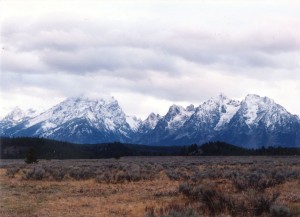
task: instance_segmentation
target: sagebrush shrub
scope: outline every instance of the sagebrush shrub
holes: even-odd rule
[[[271,207],[277,198],[278,198],[279,194],[280,193],[274,193],[274,194],[270,196],[265,194],[260,194],[258,195],[250,201],[253,208],[253,210],[254,214],[258,216],[264,213],[268,213],[269,212]]]
[[[274,217],[291,217],[292,215],[291,211],[285,206],[281,205],[272,205],[270,209],[271,216]]]

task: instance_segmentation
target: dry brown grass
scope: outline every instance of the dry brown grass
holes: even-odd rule
[[[144,216],[146,207],[162,207],[174,200],[172,197],[160,197],[154,196],[154,193],[161,192],[177,191],[178,182],[172,182],[164,178],[155,180],[123,183],[121,184],[99,183],[95,182],[95,180],[77,181],[68,180],[59,182],[57,181],[45,181],[23,180],[16,178],[11,179],[5,175],[7,169],[1,169],[0,176],[1,190],[0,188],[1,196],[0,201],[1,207],[0,212],[0,216],[24,216],[28,217],[37,216],[66,217],[83,216],[87,217],[98,216],[110,216],[112,217],[127,216],[137,217]]]
[[[167,214],[169,207],[179,206],[180,207],[203,208],[201,204],[197,203],[191,202],[183,195],[178,192],[178,188],[181,183],[191,181],[185,176],[191,173],[193,169],[198,168],[200,172],[204,172],[208,167],[213,171],[228,169],[233,170],[247,170],[245,165],[236,161],[233,165],[230,158],[226,158],[207,164],[192,160],[196,158],[185,158],[167,157],[163,161],[162,158],[150,158],[149,162],[158,162],[163,166],[154,178],[148,180],[128,181],[120,183],[99,182],[93,178],[85,180],[76,180],[68,178],[61,181],[41,180],[25,180],[21,171],[17,172],[13,177],[7,176],[7,169],[12,165],[16,165],[16,162],[10,163],[9,161],[3,162],[0,171],[0,217],[31,217],[35,216],[42,217],[72,217],[76,216],[89,217],[97,216],[106,217],[119,217],[124,216],[141,217],[147,215],[147,210],[152,210],[156,215]],[[271,194],[275,192],[280,192],[280,196],[277,198],[276,203],[286,205],[296,217],[300,210],[300,182],[299,178],[294,178],[266,189],[266,194]],[[220,190],[225,193],[239,196],[242,201],[244,192],[237,191],[233,183],[229,178],[220,177],[210,178],[209,174],[203,178],[196,181],[204,185],[210,185],[214,184]],[[285,159],[278,165],[278,169],[285,166],[287,170],[291,169],[300,172],[300,164],[299,159],[294,159],[294,163],[287,165],[284,162],[290,162]],[[174,171],[181,172],[182,177],[177,180],[169,178],[166,171],[171,169]],[[136,163],[140,161],[145,162],[145,158],[135,158],[131,160]],[[17,161],[17,165],[22,165],[22,161]],[[209,216],[209,212],[204,212],[205,216]],[[132,159],[127,157],[126,162]],[[51,161],[44,163],[51,164]],[[274,161],[280,160],[279,158]]]

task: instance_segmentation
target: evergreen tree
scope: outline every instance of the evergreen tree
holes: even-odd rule
[[[28,151],[27,155],[26,156],[25,162],[28,164],[38,163],[38,162],[35,150],[32,148],[31,147]]]
[[[198,151],[198,147],[197,144],[193,144],[189,146],[188,149],[188,153],[194,153]]]

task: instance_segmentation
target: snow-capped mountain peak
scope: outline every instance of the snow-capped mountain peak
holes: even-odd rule
[[[4,121],[5,120],[17,121],[23,119],[25,117],[26,117],[25,111],[21,110],[19,107],[15,107],[8,115],[4,117]]]
[[[37,112],[34,110],[33,109],[23,110],[18,107],[15,107],[12,111],[3,118],[0,122],[0,133],[3,133],[3,131],[9,128],[11,128],[33,117],[37,115]]]
[[[256,126],[260,123],[262,123],[267,127],[274,127],[274,124],[283,124],[293,117],[293,115],[291,114],[285,109],[281,106],[277,104],[271,99],[267,97],[261,97],[257,95],[252,94],[248,94],[242,103],[241,107],[242,109],[241,113],[245,120],[245,123],[249,126]]]
[[[25,119],[33,117],[38,114],[37,113],[34,109],[23,110],[18,107],[15,107],[12,111],[3,118],[2,121],[6,121],[19,122],[24,120]]]
[[[188,106],[188,110],[181,106],[176,105],[172,105],[169,109],[168,113],[164,116],[164,120],[167,124],[167,128],[171,131],[177,130],[179,128],[184,125],[184,124],[191,116],[194,112],[195,110],[192,106]]]
[[[219,109],[220,114],[220,118],[215,128],[217,130],[218,130],[223,127],[230,122],[230,121],[236,113],[240,107],[240,103],[239,101],[229,100],[228,101],[224,101],[226,102],[220,106]]]
[[[185,109],[181,106],[173,104],[174,105],[170,106],[168,113],[172,114],[176,114]]]
[[[197,122],[202,122],[209,123],[210,126],[216,130],[219,130],[223,128],[227,124],[228,124],[234,115],[238,110],[240,106],[240,102],[238,101],[227,98],[225,95],[221,94],[216,97],[213,97],[198,107],[196,108],[195,117],[193,117],[197,119]]]
[[[246,99],[242,102],[243,112],[243,116],[245,117],[246,121],[245,121],[247,125],[250,125],[254,123],[257,118],[259,110],[259,109],[263,109],[267,107],[266,106],[261,97],[257,95],[253,94],[249,94],[244,98]]]
[[[166,119],[170,120],[178,116],[190,116],[195,110],[194,106],[192,105],[186,107],[188,108],[185,108],[181,106],[173,104],[169,109],[166,115],[165,116]]]
[[[125,114],[120,107],[117,101],[112,97],[106,98],[106,99],[94,97],[81,96],[79,97],[72,97],[68,98],[62,102],[39,115],[25,122],[23,127],[25,135],[28,130],[36,136],[51,137],[49,138],[58,137],[62,137],[67,128],[71,134],[76,134],[75,138],[81,139],[83,135],[94,134],[97,132],[104,132],[112,139],[113,135],[119,135],[119,137],[128,137],[131,131],[134,126],[134,122],[126,122],[131,118],[126,118]],[[101,134],[95,136],[99,138]],[[93,136],[90,140],[93,141]]]
[[[292,114],[269,98],[251,94],[247,95],[242,102],[236,101],[221,94],[204,102],[196,108],[192,105],[184,107],[177,105],[172,105],[164,116],[152,113],[143,121],[133,116],[126,116],[116,100],[112,97],[84,96],[68,98],[62,102],[38,115],[33,110],[25,111],[17,108],[0,121],[0,136],[35,136],[80,143],[122,142],[163,145],[185,145],[195,143],[200,144],[212,140],[219,140],[246,147],[259,147],[267,145],[300,146],[300,120],[298,116]]]
[[[29,127],[41,122],[46,121],[51,122],[55,125],[59,125],[64,123],[71,119],[78,118],[86,118],[91,122],[95,122],[99,120],[99,118],[110,118],[113,116],[110,110],[114,110],[116,114],[119,113],[123,113],[117,102],[114,98],[109,98],[108,102],[103,99],[91,98],[83,96],[84,97],[74,97],[68,98],[62,102],[43,113],[39,116],[33,119],[28,122],[27,127]],[[125,115],[121,114],[122,118],[125,119]]]
[[[137,131],[142,123],[142,122],[143,121],[135,116],[126,116],[126,120],[132,130],[135,132]]]
[[[204,104],[209,105],[218,104],[222,104],[224,102],[230,101],[230,99],[225,95],[221,93],[221,94],[218,95],[210,98],[210,99],[204,102]]]
[[[140,127],[141,132],[148,132],[149,130],[153,130],[156,126],[158,122],[162,117],[158,114],[156,114],[152,112],[141,124]]]
[[[195,107],[192,103],[191,105],[187,106],[185,110],[188,112],[195,112]]]

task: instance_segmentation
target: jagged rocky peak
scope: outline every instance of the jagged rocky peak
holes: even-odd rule
[[[197,112],[201,114],[205,111],[209,112],[210,111],[217,111],[222,113],[226,113],[230,112],[231,113],[236,112],[240,105],[240,102],[236,100],[233,100],[227,97],[223,94],[219,94],[218,96],[210,98],[210,99],[206,101],[201,105],[197,108]]]
[[[126,116],[126,121],[130,127],[134,132],[136,132],[142,123],[142,120],[141,119],[136,117],[137,116]]]
[[[166,115],[167,116],[174,116],[180,114],[178,115],[183,114],[189,115],[187,114],[192,113],[196,110],[195,109],[194,105],[190,105],[185,108],[179,105],[177,105],[173,104],[169,109]]]
[[[152,112],[143,122],[143,125],[146,125],[148,128],[153,129],[154,129],[157,124],[157,123],[162,117],[158,114],[156,114]]]
[[[161,120],[161,124],[165,125],[166,122],[166,129],[167,129],[171,132],[173,132],[183,126],[184,124],[195,112],[194,108],[191,106],[188,107],[188,110],[181,106],[175,105],[175,104],[170,107],[168,112],[167,113]],[[159,121],[158,126],[160,123]]]
[[[165,121],[169,122],[170,121],[174,120],[175,121],[184,121],[181,119],[185,119],[190,116],[191,116],[193,112],[194,114],[194,110],[187,110],[183,107],[178,105],[173,104],[169,109],[167,113],[164,117]]]
[[[73,121],[77,119],[87,120],[92,127],[99,128],[105,128],[109,130],[114,130],[125,123],[126,123],[126,117],[124,113],[118,104],[118,102],[112,97],[99,97],[83,95],[79,97],[71,97],[66,99],[62,102],[43,113],[35,118],[28,120],[27,127],[33,126],[39,123],[43,123],[43,132],[55,128],[70,121]]]
[[[242,102],[242,107],[244,110],[245,111],[249,113],[247,114],[255,114],[259,112],[260,111],[266,111],[272,109],[273,106],[277,107],[278,105],[271,99],[267,97],[260,97],[259,95],[253,94],[248,94]]]
[[[190,112],[194,112],[195,110],[195,106],[192,104],[186,107],[186,111]]]
[[[167,113],[164,117],[165,120],[169,121],[171,120],[176,116],[181,113],[183,113],[181,112],[185,109],[181,106],[179,106],[174,104],[171,106],[170,107]]]
[[[149,113],[151,114],[145,119],[148,120],[157,120],[161,118],[162,117],[158,114],[156,114],[152,112],[153,113]]]
[[[66,138],[70,141],[74,142],[75,141],[91,143],[117,140],[124,141],[125,138],[129,137],[131,132],[138,128],[138,120],[133,117],[127,117],[116,100],[112,97],[99,97],[83,95],[79,97],[71,97],[66,99],[62,102],[39,115],[26,121],[20,128],[19,134],[24,135],[30,134],[34,136],[40,136],[50,138]]]
[[[275,101],[267,97],[260,97],[259,95],[253,94],[249,94],[244,98],[246,99],[242,102],[240,114],[244,117],[245,121],[246,124],[250,126],[252,125],[256,125],[259,123],[257,122],[263,123],[266,127],[273,126],[275,125],[273,124],[279,124],[284,125],[289,119],[293,119],[294,116],[289,113],[286,109],[279,105],[275,103]]]
[[[61,103],[60,104],[80,105],[88,104],[101,105],[115,104],[118,105],[118,103],[116,99],[114,97],[110,96],[102,96],[86,95],[82,95],[78,97],[70,97],[65,100]]]
[[[219,95],[215,97],[212,97],[208,100],[206,101],[201,105],[198,107],[207,108],[211,108],[213,105],[214,107],[223,102],[223,101],[226,97],[222,95]]]
[[[240,104],[240,101],[234,100],[229,98],[223,94],[219,94],[218,96],[214,97],[213,97],[205,103],[208,104],[213,103],[221,105],[226,104]]]
[[[32,109],[24,110],[20,109],[19,107],[15,107],[12,111],[3,118],[3,120],[10,121],[18,121],[28,118],[30,118],[36,115],[36,111]]]
[[[177,144],[200,143],[215,139],[220,139],[249,147],[256,147],[254,141],[261,145],[267,140],[269,144],[291,146],[299,146],[300,119],[297,115],[293,115],[269,98],[251,94],[247,95],[242,102],[231,99],[220,93],[218,96],[211,98],[196,108],[192,105],[185,107],[177,105],[172,105],[164,116],[152,113],[143,121],[135,116],[129,116],[125,114],[119,105],[117,100],[112,97],[102,96],[90,96],[84,95],[68,98],[55,106],[37,115],[33,110],[25,111],[17,108],[7,115],[5,120],[0,121],[0,136],[36,136],[82,143],[93,143],[114,141],[133,142],[144,144],[170,145]]]
[[[174,105],[170,106],[168,113],[172,113],[173,114],[178,113],[183,110],[185,109],[181,106],[173,104]]]
[[[115,106],[119,107],[118,101],[113,97],[107,96],[98,96],[100,97],[95,96],[83,95],[79,97],[74,97],[68,98],[59,105],[71,105],[76,107],[74,108],[81,107],[87,107],[90,109],[99,109],[99,107],[106,107]]]
[[[25,111],[19,108],[20,107],[15,107],[12,111],[3,118],[0,122],[0,134],[3,134],[4,131],[10,128],[18,125],[24,122],[37,115],[37,113],[35,110],[31,109],[25,110]]]
[[[223,94],[219,94],[218,96],[210,98],[210,99],[206,101],[198,107],[197,108],[195,114],[192,118],[192,123],[207,123],[210,127],[212,129],[216,130],[220,130],[224,128],[230,121],[240,107],[240,102],[235,100],[233,100],[227,97]]]
[[[12,111],[5,116],[4,119],[9,120],[16,121],[21,119],[25,116],[25,112],[18,107],[15,107]]]
[[[271,111],[272,109],[279,110],[277,109],[284,111],[282,112],[287,112],[286,109],[285,109],[274,101],[275,100],[268,98],[270,97],[260,97],[259,95],[253,94],[248,94],[245,98],[245,99],[242,103],[244,107],[251,108],[256,108],[260,110],[261,112],[262,110],[266,111],[270,110]]]
[[[262,97],[256,94],[248,94],[245,98],[244,102],[245,100],[245,102],[253,104],[254,103],[258,103],[273,104],[275,103],[274,100],[267,97]]]

